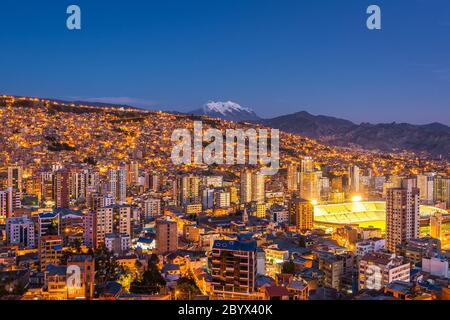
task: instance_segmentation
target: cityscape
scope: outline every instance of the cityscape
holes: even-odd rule
[[[53,303],[93,305],[109,303],[105,310],[137,313],[137,304],[145,307],[141,315],[152,315],[156,309],[186,317],[255,316],[275,319],[303,314],[303,306],[313,305],[315,315],[324,312],[347,314],[366,301],[386,301],[392,305],[402,305],[401,301],[450,301],[450,64],[450,4],[449,0],[367,1],[156,0],[142,1],[78,0],[73,3],[19,0],[2,2],[0,13],[0,116],[0,301],[13,304],[16,311],[38,313],[35,307],[21,309],[21,305],[53,302],[43,315],[65,317],[72,309],[53,312]],[[321,308],[333,300],[337,307]],[[353,308],[340,308],[348,302]]]
[[[347,147],[334,147],[299,135],[280,132],[280,170],[272,176],[261,174],[257,165],[240,165],[172,164],[170,155],[173,143],[169,134],[177,128],[193,129],[194,121],[202,119],[204,129],[263,128],[259,123],[235,122],[205,115],[182,114],[123,107],[69,103],[50,99],[2,95],[0,101],[0,117],[3,122],[1,135],[0,208],[1,245],[0,250],[1,299],[26,300],[72,300],[76,299],[127,300],[450,300],[449,272],[450,234],[450,168],[447,158],[419,158],[412,152],[387,153]]]

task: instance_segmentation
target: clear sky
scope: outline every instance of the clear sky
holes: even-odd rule
[[[305,110],[312,113],[336,116],[356,121],[425,123],[437,121],[450,125],[450,0],[152,0],[102,1],[86,0],[44,0],[40,1],[2,0],[0,4],[0,92],[8,94],[118,102],[157,109],[187,111],[199,108],[208,100],[231,100],[252,108],[264,118]],[[82,31],[69,31],[66,27],[66,7],[71,4],[80,5],[82,12]],[[380,5],[382,12],[382,31],[369,31],[366,27],[366,8],[371,4]]]

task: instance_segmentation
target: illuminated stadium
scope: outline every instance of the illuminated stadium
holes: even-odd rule
[[[320,205],[314,206],[314,219],[316,224],[321,225],[333,226],[344,225],[357,225],[361,227],[366,227],[371,226],[383,229],[385,229],[386,204],[382,201],[373,201],[369,202],[359,202],[336,204]],[[422,205],[420,208],[420,214],[422,218],[427,218],[431,213],[440,212],[447,214],[449,213],[444,210],[429,206]]]

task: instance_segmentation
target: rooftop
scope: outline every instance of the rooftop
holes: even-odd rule
[[[231,250],[242,251],[256,251],[256,242],[254,241],[245,241],[223,240],[216,240],[213,245],[213,249]]]
[[[386,286],[387,289],[403,293],[404,294],[409,294],[413,288],[414,285],[412,283],[401,281],[393,281]]]
[[[269,286],[265,288],[266,293],[269,297],[273,297],[286,296],[290,295],[290,292],[285,288],[287,287],[279,286]]]

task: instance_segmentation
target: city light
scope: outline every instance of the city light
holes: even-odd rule
[[[272,291],[288,293],[291,284],[299,300],[311,299],[306,278],[301,270],[324,275],[324,287],[332,287],[334,282],[325,275],[344,262],[352,272],[361,271],[359,282],[363,289],[382,288],[390,284],[375,275],[378,270],[390,270],[407,283],[410,269],[414,262],[406,261],[409,250],[432,250],[440,237],[442,251],[448,250],[449,212],[432,205],[446,202],[450,177],[424,173],[434,169],[443,173],[448,163],[434,160],[418,163],[415,156],[388,157],[358,150],[324,146],[313,140],[304,140],[295,134],[281,133],[280,163],[289,163],[285,175],[261,175],[255,165],[231,166],[216,164],[214,169],[203,164],[174,165],[170,158],[172,144],[170,133],[176,128],[193,126],[191,119],[169,113],[138,110],[103,108],[73,106],[78,112],[55,116],[59,111],[48,112],[48,106],[69,107],[58,102],[42,105],[42,100],[26,100],[36,104],[32,122],[27,122],[29,110],[16,105],[13,99],[6,97],[9,108],[0,108],[6,144],[1,147],[0,185],[0,223],[6,231],[5,245],[0,250],[5,265],[0,270],[13,273],[18,270],[15,257],[34,254],[37,258],[36,266],[30,265],[30,270],[39,269],[49,273],[44,291],[23,289],[22,300],[92,299],[105,299],[109,293],[101,290],[101,284],[113,281],[123,290],[143,299],[177,299],[185,297],[202,296],[212,299],[269,300],[271,290],[256,290],[256,279],[260,274],[274,279],[286,271],[295,275],[289,283]],[[80,269],[79,279],[89,279],[80,290],[56,290],[75,280],[67,271],[81,264],[90,269]],[[393,188],[404,183],[429,188],[430,205],[421,205],[416,188]],[[216,119],[213,125],[222,131],[235,127],[233,122]],[[404,230],[415,243],[398,242],[396,235]],[[308,247],[293,263],[290,248]],[[356,298],[360,292],[344,286],[339,293]],[[394,250],[401,244],[405,254],[393,257],[382,250]],[[408,198],[400,213],[392,210],[393,204]],[[401,223],[388,225],[396,213],[406,217]],[[419,290],[413,294],[429,299],[429,292]],[[34,130],[16,130],[29,124],[36,126]],[[246,284],[245,289],[232,287],[234,283]],[[355,156],[362,160],[360,167],[353,163]],[[277,240],[289,245],[278,248]],[[360,191],[364,180],[367,193]],[[204,127],[211,127],[210,121],[203,121]],[[253,125],[246,122],[244,129],[251,129]],[[345,202],[345,194],[350,194],[351,201]],[[84,291],[95,286],[100,288],[96,291]],[[302,156],[311,150],[315,156]],[[249,272],[248,263],[256,264]],[[342,272],[341,281],[348,281]],[[417,233],[423,238],[413,239]],[[80,111],[89,108],[89,114]]]
[[[325,1],[283,1],[206,1],[199,3],[175,0],[168,4],[142,0],[138,3],[56,6],[42,1],[28,9],[19,1],[2,1],[2,10],[3,78],[0,103],[0,301],[63,300],[86,300],[90,306],[103,301],[161,301],[165,303],[137,303],[122,309],[130,316],[142,314],[135,307],[160,308],[165,318],[210,319],[245,317],[282,319],[307,317],[306,305],[329,320],[340,314],[365,318],[373,310],[388,316],[389,311],[369,307],[359,313],[352,306],[360,301],[397,301],[450,300],[450,89],[449,48],[442,40],[448,38],[450,1],[410,1],[406,4],[369,5],[350,0],[331,5]],[[12,307],[12,318],[28,310],[45,317],[65,317],[70,310],[61,313],[27,307]],[[435,304],[418,307],[438,318]],[[102,317],[121,308],[119,304],[101,309]],[[325,306],[323,300],[338,300],[341,309]]]

